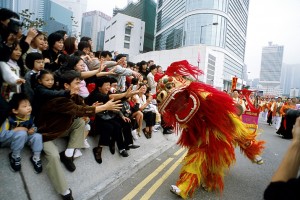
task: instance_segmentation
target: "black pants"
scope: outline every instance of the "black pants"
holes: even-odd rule
[[[272,111],[270,111],[272,110],[268,111],[267,123],[270,124],[272,124]]]
[[[100,118],[100,117],[96,115],[95,122],[95,132],[100,135],[98,145],[101,146],[108,146],[112,143],[117,142],[117,146],[119,150],[125,149],[125,147],[122,134],[122,127],[118,119],[116,118],[115,118],[108,120],[104,120]]]
[[[9,110],[9,106],[7,102],[1,95],[0,93],[0,114],[1,112],[0,117],[0,127],[2,124],[8,116]]]
[[[131,144],[133,144],[133,140],[131,130],[132,132],[132,123],[130,122],[125,122],[123,119],[119,118],[118,119],[118,120],[122,128],[122,130],[124,141],[123,139],[125,147]]]
[[[156,121],[156,113],[149,111],[151,112],[143,112],[144,117],[143,117],[146,123],[146,127],[150,127],[155,125]]]

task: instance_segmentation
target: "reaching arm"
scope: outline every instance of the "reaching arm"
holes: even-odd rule
[[[272,178],[272,182],[283,181],[285,182],[289,180],[289,179],[296,178],[300,165],[300,118],[298,117],[292,131],[293,133],[293,139],[289,147],[287,152],[284,157],[279,167],[275,173]]]

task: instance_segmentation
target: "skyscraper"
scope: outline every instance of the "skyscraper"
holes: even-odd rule
[[[224,53],[224,61],[223,78],[224,82],[230,82],[232,76],[236,76],[239,78],[243,79],[244,58],[245,50],[247,26],[249,2],[249,0],[216,0],[212,1],[198,0],[158,0],[158,4],[156,20],[155,43],[155,50],[175,49],[181,47],[198,45],[201,44],[209,46],[216,50],[216,51]]]
[[[130,1],[128,1],[128,6],[123,9],[114,9],[114,16],[118,13],[120,13],[140,19],[145,22],[144,46],[143,49],[144,52],[148,52],[153,50],[154,38],[155,23],[156,9],[156,2],[153,0],[139,0],[138,2],[134,3]]]
[[[69,34],[71,34],[72,28],[72,19],[73,13],[71,10],[67,9],[65,5],[60,4],[60,2],[56,0],[43,0],[44,2],[44,20],[47,24],[43,27],[43,31],[47,32],[49,34],[55,31],[60,30],[64,30]]]
[[[4,0],[0,5],[1,5],[16,12],[17,13],[21,13],[27,9],[31,14],[29,18],[33,21],[36,21],[37,18],[40,19],[47,24],[42,27],[38,29],[45,32],[49,34],[55,31],[60,30],[64,30],[71,34],[72,26],[72,21],[71,16],[73,15],[72,11],[68,9],[62,4],[57,0]]]
[[[94,51],[103,50],[104,44],[105,27],[108,21],[110,21],[111,17],[99,11],[92,11],[84,13],[83,12],[82,23],[81,32],[81,36],[86,36],[91,38],[93,42],[93,45],[92,50]]]
[[[270,41],[268,46],[262,48],[261,66],[260,73],[260,80],[259,84],[267,88],[272,88],[279,87],[280,85],[281,76],[282,64],[284,46],[274,45]]]
[[[65,5],[66,5],[67,8],[73,12],[72,21],[72,35],[74,35],[79,36],[81,32],[82,15],[87,9],[87,0],[60,0],[58,1]]]

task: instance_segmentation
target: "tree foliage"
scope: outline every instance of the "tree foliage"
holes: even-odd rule
[[[42,28],[45,24],[46,26],[46,22],[43,19],[39,18],[32,19],[32,17],[35,13],[34,12],[30,12],[29,9],[24,9],[26,10],[22,10],[21,13],[18,14],[22,17],[24,25],[23,26],[28,29],[28,28],[33,27],[38,28]]]

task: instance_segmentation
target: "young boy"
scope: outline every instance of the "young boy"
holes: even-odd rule
[[[10,146],[12,152],[9,154],[9,158],[11,169],[16,172],[21,170],[21,152],[25,144],[30,145],[33,152],[33,156],[31,156],[30,160],[34,167],[36,173],[42,173],[42,164],[40,159],[40,155],[43,148],[42,135],[36,132],[36,128],[33,123],[33,119],[31,115],[32,108],[28,98],[25,94],[21,93],[15,93],[12,98],[9,102],[10,110],[11,112],[9,116],[5,121],[0,128],[0,147]]]

